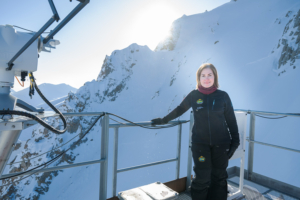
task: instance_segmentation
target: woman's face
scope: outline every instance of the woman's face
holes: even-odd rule
[[[210,68],[206,68],[204,69],[203,69],[200,75],[200,81],[201,85],[205,88],[209,88],[209,87],[213,86],[214,82],[214,75],[211,69]]]

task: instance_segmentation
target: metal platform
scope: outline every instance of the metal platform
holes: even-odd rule
[[[243,192],[245,196],[241,196],[234,199],[232,200],[300,200],[297,198],[295,198],[281,192],[275,190],[271,188],[266,187],[248,180],[243,180],[245,181],[244,183]],[[230,192],[228,196],[229,196],[239,190],[239,179],[238,175],[233,177],[228,179],[228,188]],[[189,192],[181,192],[177,199],[180,200],[192,200],[191,196]]]
[[[261,185],[248,180],[244,180],[244,185],[243,190],[245,197],[243,198],[236,198],[236,200],[244,200],[242,199],[249,200],[298,200],[300,199],[296,198],[295,198],[283,193],[268,187],[264,186]],[[235,176],[229,179],[228,180],[228,186],[229,190],[237,190],[238,188],[239,181],[239,177]]]
[[[245,180],[244,187],[243,186],[244,195],[233,199],[234,200],[299,200],[299,199],[291,197],[292,196],[287,195],[275,190],[271,189],[250,181]],[[239,177],[235,176],[235,177],[228,179],[228,187],[229,191],[231,191],[228,196],[229,196],[237,191],[238,191],[238,187]],[[191,195],[190,193],[185,191],[179,194],[176,199],[179,200],[192,200]]]

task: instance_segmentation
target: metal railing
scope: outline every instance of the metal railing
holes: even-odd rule
[[[300,117],[300,112],[299,114],[287,113],[266,112],[262,111],[248,110],[236,109],[234,110],[237,111],[245,112],[248,114],[250,114],[250,123],[249,138],[245,139],[249,142],[248,151],[248,165],[247,170],[246,177],[248,180],[252,180],[253,171],[254,151],[254,143],[261,144],[261,145],[270,146],[276,148],[278,148],[295,152],[300,153],[300,150],[293,149],[276,145],[255,141],[255,130],[256,114],[261,114],[269,116],[283,116]]]
[[[60,170],[77,167],[94,164],[100,164],[100,174],[99,197],[100,200],[106,200],[107,196],[107,189],[108,155],[108,146],[109,132],[109,128],[114,128],[114,143],[113,174],[112,178],[113,182],[112,192],[112,196],[116,196],[117,174],[123,172],[142,168],[171,162],[176,162],[176,171],[175,175],[176,179],[179,179],[180,165],[181,144],[182,128],[182,123],[189,122],[185,120],[172,121],[167,124],[178,124],[177,143],[177,153],[176,158],[150,163],[145,164],[122,169],[117,169],[118,151],[118,140],[119,128],[130,127],[138,127],[137,125],[148,126],[151,125],[151,122],[143,122],[133,124],[129,123],[119,124],[121,123],[113,124],[109,124],[109,115],[105,114],[101,121],[101,135],[100,158],[99,160],[95,160],[77,163],[46,168],[31,171],[27,173],[23,173],[22,176],[31,174],[34,173],[40,173],[53,171]],[[67,117],[78,116],[93,116],[102,115],[104,112],[90,112],[86,113],[63,113],[63,115]],[[24,127],[32,126],[37,122],[30,120],[23,120],[22,122]],[[13,176],[20,176],[22,175],[18,175],[23,172],[19,172],[15,173],[5,174],[0,177],[5,178]],[[46,114],[43,118],[57,116],[56,114]]]
[[[113,150],[114,148],[113,161],[113,165],[112,186],[112,196],[116,196],[117,178],[117,174],[123,172],[142,168],[157,165],[176,161],[176,171],[175,175],[176,179],[179,179],[180,165],[181,144],[182,128],[182,124],[180,123],[184,123],[188,121],[182,120],[179,121],[172,121],[168,123],[170,124],[174,124],[179,122],[178,126],[177,139],[177,153],[176,158],[174,158],[166,160],[149,163],[137,166],[130,167],[121,169],[117,169],[118,157],[118,142],[119,128],[128,127],[137,127],[137,125],[134,125],[130,123],[118,124],[111,124],[110,123],[109,128],[114,128],[114,145]],[[137,123],[138,125],[147,126],[151,125],[151,123],[149,122],[145,122],[143,123]]]
[[[135,127],[137,126],[129,123],[121,124],[109,124],[109,116],[107,113],[102,119],[101,124],[102,128],[101,135],[101,155],[99,160],[87,161],[78,163],[47,168],[40,170],[31,171],[30,173],[35,172],[46,172],[59,170],[76,167],[100,163],[100,177],[99,199],[104,200],[107,198],[107,188],[108,154],[108,140],[109,128],[114,128],[114,142],[113,165],[112,188],[112,196],[116,196],[117,174],[123,172],[137,169],[161,164],[171,162],[176,162],[176,172],[175,176],[177,180],[179,178],[180,164],[181,142],[182,128],[182,124],[178,124],[177,145],[177,154],[176,158],[144,164],[142,165],[130,167],[129,168],[117,169],[118,148],[119,128],[128,127]],[[249,142],[248,153],[248,168],[246,176],[248,180],[251,180],[253,169],[254,143],[260,144],[291,151],[295,152],[300,153],[300,150],[293,149],[270,144],[265,143],[257,141],[255,141],[255,114],[260,114],[273,116],[281,115],[297,117],[300,117],[300,114],[282,113],[266,112],[260,111],[248,110],[234,109],[237,111],[244,112],[250,114],[250,123],[249,138],[247,141]],[[188,157],[187,168],[187,180],[186,188],[187,190],[191,183],[192,160],[191,143],[192,128],[194,121],[193,113],[191,112],[190,116]],[[101,112],[91,112],[87,113],[64,113],[65,116],[94,116],[104,114]],[[2,179],[13,175],[17,175],[20,173],[11,173],[9,174],[2,175]],[[188,121],[182,120],[180,121],[173,121],[168,123],[172,124],[180,122],[184,123]],[[24,126],[27,124],[34,124],[34,121],[24,121]],[[140,123],[135,124],[142,125],[150,125],[150,122],[144,122]],[[46,116],[51,118],[53,116]]]

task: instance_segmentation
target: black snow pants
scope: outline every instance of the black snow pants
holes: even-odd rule
[[[227,200],[227,181],[228,175],[226,169],[228,166],[228,157],[227,153],[229,149],[230,144],[214,145],[196,144],[192,143],[192,152],[194,163],[194,168],[195,176],[193,179],[191,187],[191,192],[192,200]]]

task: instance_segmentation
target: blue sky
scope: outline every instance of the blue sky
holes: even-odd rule
[[[87,81],[95,80],[100,71],[105,55],[110,55],[113,50],[125,48],[131,44],[136,43],[140,45],[146,45],[153,49],[164,36],[171,25],[172,22],[183,15],[191,15],[211,10],[225,3],[229,2],[229,0],[153,0],[129,0],[123,1],[119,0],[101,1],[91,0],[87,6],[54,37],[62,42],[57,48],[50,53],[42,52],[39,59],[38,71],[35,74],[38,84],[45,83],[50,83],[54,84],[65,83],[77,88],[81,86]],[[0,25],[8,24],[20,26],[35,31],[39,30],[52,15],[52,12],[47,0],[31,0],[27,1],[19,0],[4,0],[0,2]],[[55,6],[62,20],[78,3],[76,0],[69,2],[69,0],[54,0]],[[23,89],[19,85],[15,84],[15,90]],[[49,29],[53,29],[58,23],[55,22]],[[30,84],[26,81],[25,87]]]

